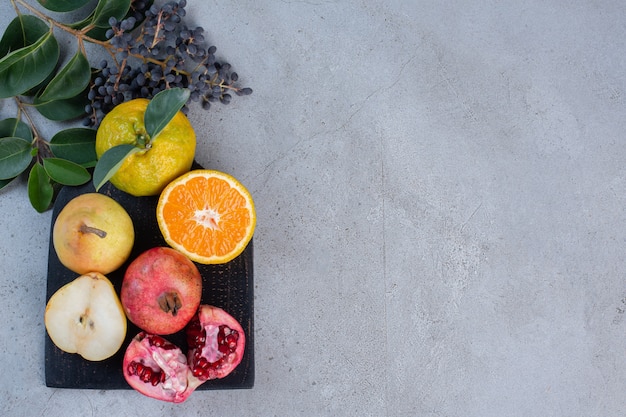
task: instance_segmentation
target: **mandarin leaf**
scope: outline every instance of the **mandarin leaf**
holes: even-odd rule
[[[152,140],[157,136],[182,108],[188,100],[190,93],[189,89],[175,88],[171,88],[160,92],[151,99],[146,109],[144,116],[144,124],[148,135]]]
[[[98,191],[119,169],[127,157],[137,152],[141,151],[141,149],[131,144],[124,144],[115,146],[106,151],[100,158],[97,163],[93,173],[93,180],[94,188]]]

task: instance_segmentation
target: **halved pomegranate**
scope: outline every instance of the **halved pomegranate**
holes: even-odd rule
[[[242,359],[245,347],[245,334],[239,322],[221,308],[202,304],[186,328],[186,333],[189,350],[186,357],[179,347],[160,336],[142,332],[133,338],[126,351],[123,362],[124,377],[131,387],[145,395],[160,400],[178,403],[185,401],[197,387],[208,380],[226,377],[238,366]]]
[[[205,381],[194,378],[188,366],[186,358],[180,348],[160,336],[141,332],[132,339],[125,353],[123,361],[123,373],[126,380],[132,388],[145,395],[155,399],[177,403],[185,401],[194,390]]]
[[[189,350],[187,356],[189,365],[193,376],[204,381],[212,379],[224,378],[238,366],[242,359],[245,347],[245,335],[243,329],[237,320],[221,308],[207,305],[201,305],[197,315],[191,320],[186,329],[188,346]]]

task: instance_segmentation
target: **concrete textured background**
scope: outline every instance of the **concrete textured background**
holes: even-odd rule
[[[65,390],[45,388],[43,366],[43,318],[50,213],[38,214],[29,206],[23,179],[1,191],[0,294],[4,306],[0,337],[0,414],[4,416],[426,416],[622,416],[626,414],[626,192],[626,61],[626,3],[617,1],[385,1],[189,0],[188,23],[206,27],[208,41],[218,46],[218,56],[230,62],[255,94],[206,113],[194,107],[190,117],[200,137],[197,158],[204,166],[229,172],[244,182],[255,198],[259,217],[255,240],[255,325],[256,381],[254,389],[196,393],[183,405],[160,403],[130,391]],[[2,26],[15,15],[7,0],[0,5]],[[0,102],[1,118],[15,116],[10,102]]]

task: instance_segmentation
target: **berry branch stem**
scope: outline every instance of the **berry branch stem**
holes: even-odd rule
[[[85,43],[97,45],[105,50],[110,58],[101,62],[99,70],[93,74],[88,98],[91,103],[85,106],[86,117],[84,125],[97,127],[102,117],[114,106],[127,99],[139,97],[150,98],[161,90],[176,87],[190,88],[191,93],[190,100],[200,102],[205,110],[210,108],[212,103],[217,101],[227,105],[231,100],[231,92],[241,95],[252,94],[252,89],[237,87],[237,74],[231,71],[229,64],[217,62],[215,58],[216,47],[205,48],[202,44],[204,39],[203,28],[189,29],[181,19],[185,14],[186,0],[169,1],[160,6],[137,1],[142,4],[121,20],[114,17],[109,18],[110,29],[106,32],[106,40],[94,34],[94,29],[101,31],[102,27],[96,28],[93,23],[79,29],[59,21],[23,0],[10,0],[17,13],[23,8],[47,23],[51,29],[58,29],[77,39],[77,49],[87,56]]]
[[[81,39],[90,42],[102,45],[102,46],[107,47],[106,43],[90,37],[85,34],[93,28],[92,26],[88,26],[80,30],[74,29],[66,25],[43,13],[24,1],[25,0],[11,0],[15,6],[17,14],[20,14],[19,10],[16,5],[22,6],[34,15],[45,21],[49,24],[72,35],[78,39]]]
[[[18,8],[15,2],[15,0],[11,0],[11,3],[17,15],[21,14],[20,13]]]
[[[86,26],[85,28],[78,30],[68,26],[41,12],[23,0],[11,0],[17,14],[20,14],[18,5],[23,7],[36,16],[45,21],[52,26],[70,34],[78,40],[79,48],[86,54],[84,46],[84,41],[103,47],[109,53],[119,70],[124,67],[116,61],[116,54],[125,50],[121,48],[116,47],[107,41],[102,41],[88,36],[87,33],[95,27],[92,25]],[[165,70],[166,64],[160,60],[129,52],[129,55],[144,62],[149,62],[159,66]],[[157,36],[159,31],[158,25],[153,40],[153,47],[159,40]],[[188,76],[191,74],[183,70],[178,70],[179,73]],[[161,18],[159,16],[159,24]]]
[[[48,142],[42,137],[38,131],[34,122],[27,110],[26,105],[19,97],[15,96],[14,99],[16,103],[18,110],[17,119],[20,120],[22,115],[26,118],[31,129],[33,133],[33,145],[37,150],[37,158],[39,162],[44,158],[48,157],[52,155]]]
[[[16,13],[20,14],[19,10],[17,6],[18,5],[23,7],[36,16],[45,21],[50,25],[68,33],[76,38],[82,51],[84,51],[84,42],[87,42],[101,46],[114,58],[116,54],[124,50],[121,48],[117,48],[107,41],[102,41],[91,37],[86,34],[94,28],[94,25],[89,25],[79,30],[64,24],[38,10],[23,0],[11,0],[15,7]],[[163,67],[166,65],[160,61],[149,57],[145,57],[139,54],[129,54],[141,60],[148,61]]]

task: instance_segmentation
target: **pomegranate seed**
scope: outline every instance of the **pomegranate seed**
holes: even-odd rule
[[[170,350],[178,348],[173,344],[161,337],[156,335],[152,335],[151,337],[150,335],[149,341],[150,345],[166,350]]]
[[[157,347],[161,347],[166,343],[164,339],[158,336],[151,336],[149,339],[150,346],[151,345]]]
[[[218,338],[219,351],[224,354],[229,354],[227,353],[233,352],[236,347],[239,336],[238,332],[229,328],[223,324],[219,329]]]
[[[136,370],[136,375],[141,377],[144,371],[144,367],[141,363],[137,363],[135,368]]]
[[[137,363],[133,361],[128,365],[127,369],[127,373],[130,375],[136,375],[137,373]]]
[[[140,377],[145,382],[150,382],[153,373],[151,368],[145,367]]]
[[[192,348],[204,345],[206,341],[206,333],[203,327],[200,326],[200,321],[196,320],[189,325],[189,329],[187,331],[187,337],[188,347]]]
[[[158,375],[162,373],[158,372],[153,375],[150,381],[150,383],[154,386],[156,386],[159,382],[163,382],[160,380],[162,379],[160,375]]]
[[[152,370],[154,369],[137,362],[133,361],[127,366],[127,371],[129,375],[134,375],[138,376],[141,381],[152,384],[154,386],[165,381],[166,377],[165,373],[158,370]]]
[[[218,369],[222,367],[224,362],[224,356],[217,361],[212,364],[214,369]]]

